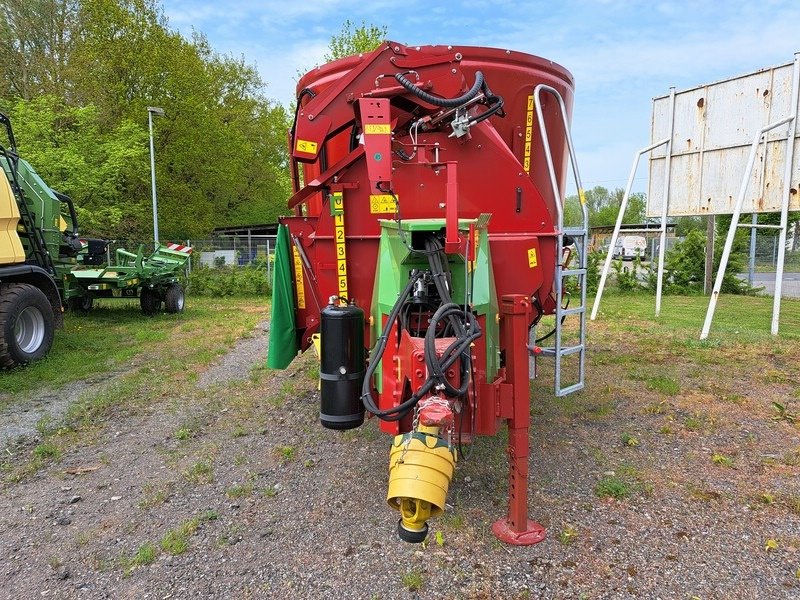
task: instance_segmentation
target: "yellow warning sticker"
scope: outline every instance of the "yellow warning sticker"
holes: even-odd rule
[[[377,214],[392,213],[396,212],[396,205],[393,196],[389,194],[381,194],[377,195],[370,195],[370,212],[373,214]]]
[[[316,142],[299,139],[296,140],[295,150],[298,152],[313,154],[317,153],[318,144]]]
[[[579,195],[580,201],[582,205],[585,205],[586,201],[585,195],[583,189],[579,189]]]
[[[528,250],[528,263],[530,268],[534,268],[538,266],[537,250],[536,248],[532,248]]]
[[[334,210],[338,211],[334,215],[334,236],[337,264],[337,284],[338,295],[344,298],[349,298],[348,294],[346,252],[344,220],[344,209],[343,196],[340,192],[333,195]]]
[[[523,168],[526,173],[530,173],[531,163],[531,150],[533,134],[533,126],[534,96],[530,95],[527,99],[526,128],[525,129],[525,142],[523,164]]]
[[[297,295],[297,307],[304,310],[306,306],[305,302],[303,268],[302,263],[297,248],[293,246],[294,271]]]
[[[390,124],[366,124],[364,127],[364,134],[391,134],[391,128]]]

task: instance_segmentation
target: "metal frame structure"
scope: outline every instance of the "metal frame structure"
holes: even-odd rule
[[[792,78],[791,108],[794,114],[762,127],[755,136],[752,144],[748,161],[743,177],[716,277],[700,338],[704,340],[708,337],[716,306],[733,243],[735,232],[738,227],[757,229],[779,229],[779,241],[771,331],[772,335],[778,335],[788,217],[788,210],[796,128],[798,113],[798,90],[800,86],[800,52],[794,54]],[[768,132],[784,125],[788,125],[787,140],[787,149],[785,154],[783,195],[781,206],[781,225],[761,225],[754,223],[739,223],[740,214],[755,161],[757,150],[763,136]]]
[[[732,219],[718,269],[700,339],[706,339],[709,333],[727,264],[729,260],[736,228],[767,229],[778,230],[780,238],[776,271],[776,278],[771,331],[773,335],[778,334],[786,240],[788,225],[788,213],[798,110],[798,91],[800,79],[800,52],[794,54],[790,109],[794,113],[758,129],[750,147],[750,152],[732,214]],[[783,179],[783,194],[780,207],[781,225],[759,225],[754,218],[752,223],[738,223],[756,159],[758,147],[768,132],[788,124],[788,128]],[[641,156],[665,145],[665,167],[663,204],[661,208],[660,245],[659,249],[655,317],[660,315],[663,290],[664,259],[666,248],[666,223],[669,212],[670,163],[672,156],[672,143],[674,135],[675,87],[670,87],[668,125],[669,136],[641,149],[636,154],[602,271],[590,318],[594,321],[598,313],[616,242],[621,228],[623,216],[627,206],[634,178]]]

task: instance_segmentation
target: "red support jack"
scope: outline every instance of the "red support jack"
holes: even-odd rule
[[[546,536],[546,529],[537,522],[528,519],[527,506],[529,435],[530,414],[529,399],[528,354],[527,344],[530,307],[529,297],[522,295],[504,295],[501,301],[502,340],[505,351],[505,364],[506,382],[511,384],[513,391],[512,416],[508,419],[509,505],[507,518],[494,522],[492,529],[496,537],[502,541],[514,545],[531,545],[543,541]]]

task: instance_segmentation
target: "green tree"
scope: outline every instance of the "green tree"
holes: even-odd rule
[[[387,38],[388,30],[387,26],[378,26],[362,21],[360,26],[356,26],[348,18],[343,24],[340,32],[332,37],[329,46],[329,51],[323,56],[326,62],[357,54],[370,52],[374,50]]]
[[[12,122],[25,125],[17,136],[20,154],[33,165],[39,174],[51,187],[69,195],[75,202],[82,233],[118,237],[123,233],[123,215],[130,212],[128,203],[123,194],[126,182],[137,177],[138,172],[146,169],[147,161],[146,144],[147,134],[141,126],[129,120],[122,120],[113,128],[104,129],[100,126],[97,107],[90,105],[73,108],[54,96],[43,96],[30,101],[18,100],[11,110]]]
[[[591,227],[602,226],[611,226],[615,225],[624,194],[624,190],[620,188],[611,191],[601,186],[597,186],[589,190],[585,190],[584,196],[589,215],[589,223]],[[646,199],[642,192],[630,195],[622,223],[642,223],[645,217]],[[580,207],[577,196],[570,196],[566,201],[564,211],[564,221],[568,224],[578,224],[581,218]]]
[[[154,126],[160,228],[163,239],[206,236],[215,225],[265,223],[284,210],[290,190],[286,143],[287,115],[283,107],[263,96],[264,85],[255,68],[242,59],[216,54],[202,33],[187,39],[170,29],[157,0],[0,0],[0,42],[7,51],[0,59],[6,76],[0,75],[0,107],[12,111],[21,150],[49,184],[73,195],[84,225],[99,235],[148,239],[152,234],[147,134],[147,106],[161,106],[167,117],[156,119]]]

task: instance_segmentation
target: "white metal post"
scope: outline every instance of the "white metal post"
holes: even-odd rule
[[[792,90],[790,109],[793,113],[791,122],[789,123],[785,161],[781,215],[776,274],[771,332],[774,336],[778,334],[785,252],[788,223],[788,207],[789,203],[797,118],[798,114],[798,93],[800,86],[800,52],[794,54]]]
[[[668,141],[666,146],[663,201],[660,236],[660,244],[658,260],[657,281],[655,308],[655,317],[660,315],[663,286],[663,278],[666,247],[666,233],[669,203],[671,160],[671,145],[674,132],[675,92],[675,86],[670,87],[670,102],[668,126]]]
[[[622,222],[627,205],[640,158],[644,154],[658,147],[667,143],[670,139],[664,139],[642,149],[635,155],[627,184],[611,239],[606,258],[601,274],[601,278],[599,283],[590,318],[591,320],[595,320],[597,314],[613,256],[614,249],[621,227]]]
[[[735,231],[738,226],[742,208],[750,177],[752,172],[761,138],[768,131],[794,120],[794,117],[788,117],[763,127],[756,135],[751,146],[751,150],[741,183],[739,192],[732,216],[730,227],[727,235],[709,304],[704,324],[700,336],[701,340],[707,338],[727,265],[730,255],[734,239]]]

